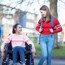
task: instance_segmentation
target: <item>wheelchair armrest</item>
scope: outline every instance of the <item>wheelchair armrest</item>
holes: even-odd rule
[[[25,49],[27,50],[31,50],[32,49],[32,45],[31,44],[27,44],[27,41],[25,44]]]
[[[10,44],[6,44],[5,47],[5,52],[8,53],[12,53],[12,45]]]
[[[5,45],[5,49],[8,48],[6,49],[12,50],[12,45],[9,43]]]
[[[25,54],[31,53],[32,45],[30,44],[25,43],[25,47],[26,51]]]

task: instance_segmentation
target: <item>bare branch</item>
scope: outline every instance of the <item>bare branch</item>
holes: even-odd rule
[[[18,10],[19,9],[17,9],[14,7],[13,7],[6,5],[0,4],[0,6],[4,6],[10,8]]]
[[[62,0],[58,0],[60,1],[65,4],[65,2]]]

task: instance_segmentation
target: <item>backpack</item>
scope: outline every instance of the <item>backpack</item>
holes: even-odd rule
[[[54,16],[51,16],[51,25],[53,29],[54,27]],[[42,24],[41,22],[40,28],[42,29]]]

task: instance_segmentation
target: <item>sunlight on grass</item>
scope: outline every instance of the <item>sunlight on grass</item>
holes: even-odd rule
[[[60,48],[58,49],[54,49],[53,52],[53,56],[63,56],[64,58],[65,54],[65,44],[62,44]],[[40,45],[36,43],[33,45],[35,45],[36,51],[36,55],[39,56],[41,55],[41,52]],[[1,47],[1,42],[0,45]]]
[[[65,56],[65,44],[62,44],[60,48],[61,49],[54,49],[53,54],[53,56]]]
[[[62,44],[60,48],[61,49],[54,49],[53,52],[53,56],[65,56],[65,44]],[[35,45],[36,51],[36,55],[39,56],[41,55],[40,45],[36,43]]]

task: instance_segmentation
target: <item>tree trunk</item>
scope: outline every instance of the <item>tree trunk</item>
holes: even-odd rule
[[[57,0],[50,0],[50,6],[51,14],[56,17],[57,17]]]
[[[57,14],[57,0],[49,0],[50,2],[50,7],[51,15],[55,16],[55,17],[59,16]],[[59,35],[55,34],[55,41],[54,39],[55,43],[55,47],[58,48],[59,47],[58,42],[58,36]]]

